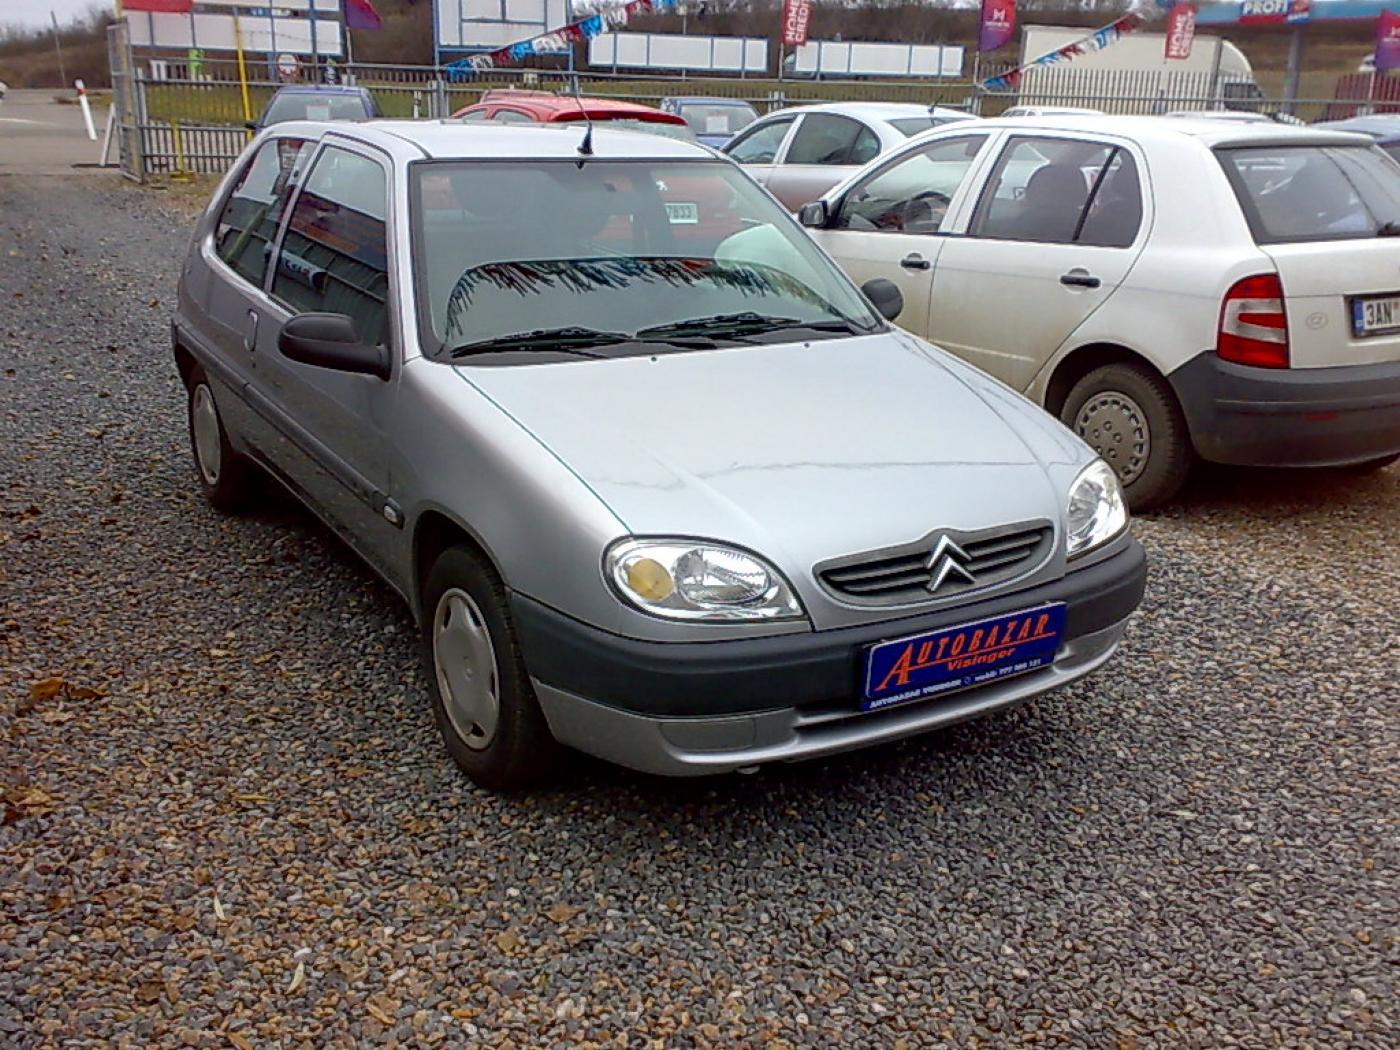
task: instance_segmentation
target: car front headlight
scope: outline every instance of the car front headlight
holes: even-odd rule
[[[753,554],[718,543],[681,539],[627,539],[614,544],[605,555],[605,572],[622,598],[643,611],[668,619],[720,622],[801,619],[805,612],[789,584],[778,571]]]
[[[1068,492],[1066,555],[1071,559],[1082,555],[1114,538],[1127,527],[1128,512],[1120,484],[1113,468],[1098,458],[1079,473]]]

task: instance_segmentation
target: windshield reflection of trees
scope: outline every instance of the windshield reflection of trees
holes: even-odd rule
[[[758,264],[722,263],[712,259],[673,257],[629,257],[619,258],[493,262],[467,269],[455,282],[447,302],[448,336],[461,332],[463,315],[480,289],[486,287],[523,296],[558,290],[577,296],[604,290],[624,290],[637,285],[665,285],[677,289],[705,287],[732,291],[744,298],[788,298],[814,307],[825,316],[832,312],[825,302],[813,289],[786,273]]]

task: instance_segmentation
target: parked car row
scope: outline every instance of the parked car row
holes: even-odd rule
[[[561,743],[652,773],[696,774],[818,756],[905,736],[1017,703],[1094,671],[1111,657],[1144,590],[1145,559],[1127,514],[1170,498],[1194,461],[1376,467],[1400,454],[1400,167],[1361,134],[1214,120],[1048,116],[948,120],[924,107],[814,107],[753,120],[720,154],[702,144],[680,110],[509,91],[487,95],[455,121],[281,122],[261,132],[219,188],[195,231],[171,329],[199,483],[211,504],[231,511],[258,497],[258,477],[275,477],[340,534],[404,597],[419,624],[438,726],[454,759],[479,785],[509,789],[548,776]],[[796,221],[786,206],[803,185],[818,187]]]

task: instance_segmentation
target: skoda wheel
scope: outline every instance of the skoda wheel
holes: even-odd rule
[[[486,789],[502,791],[523,788],[551,773],[558,750],[533,691],[515,636],[504,586],[490,565],[466,547],[453,547],[444,552],[431,567],[424,589],[423,646],[432,690],[435,719],[451,757],[473,782]]]
[[[1194,457],[1184,417],[1167,383],[1152,371],[1134,364],[1118,363],[1096,368],[1072,387],[1059,418],[1087,443],[1116,471],[1131,509],[1139,512],[1169,501],[1184,484]]]
[[[251,502],[256,492],[256,473],[252,463],[233,449],[223,426],[209,382],[203,370],[196,367],[189,376],[188,393],[188,420],[192,451],[198,479],[207,501],[217,509],[227,512],[239,510]]]

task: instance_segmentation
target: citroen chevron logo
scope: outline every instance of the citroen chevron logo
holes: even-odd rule
[[[970,556],[944,533],[939,540],[924,563],[932,574],[926,588],[931,593],[936,593],[950,577],[957,576],[967,583],[975,583],[974,576],[964,567]]]

